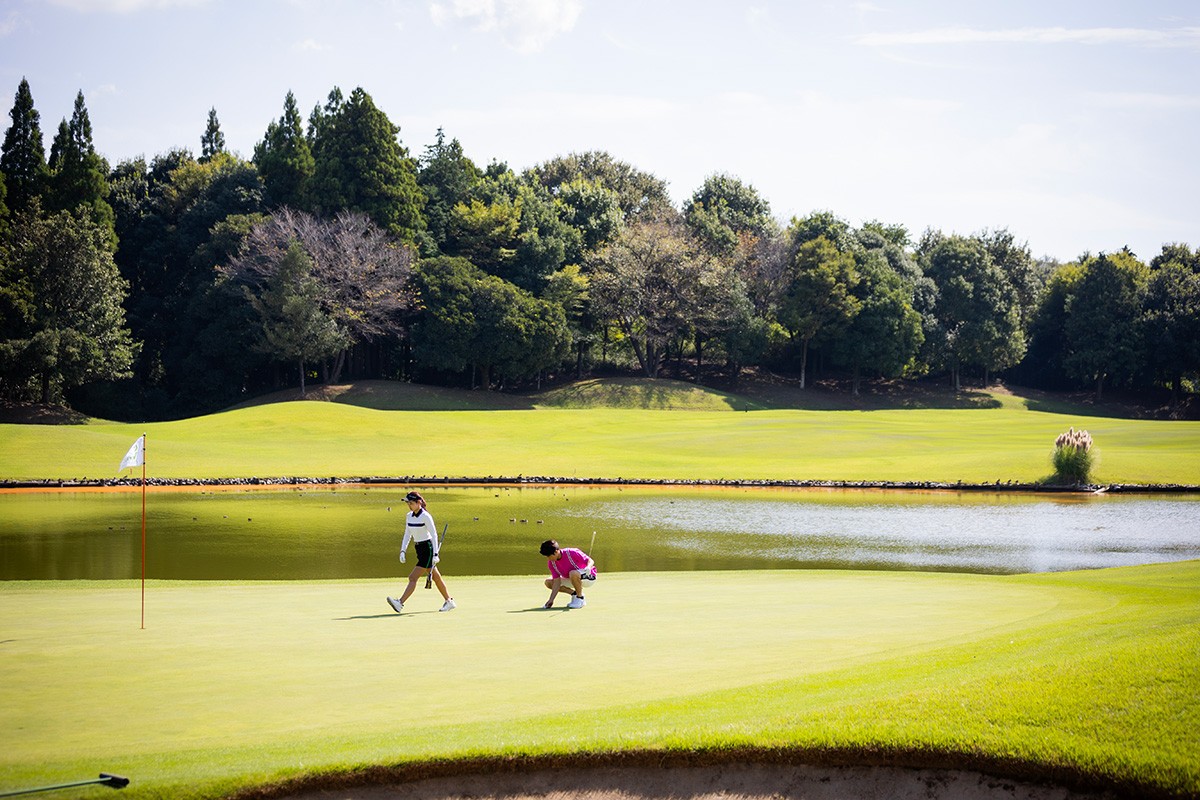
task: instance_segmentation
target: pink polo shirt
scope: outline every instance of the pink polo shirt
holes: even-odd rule
[[[556,560],[552,558],[547,561],[551,577],[567,579],[571,570],[577,570],[583,573],[587,573],[591,561],[587,554],[577,548],[560,548],[560,557]]]

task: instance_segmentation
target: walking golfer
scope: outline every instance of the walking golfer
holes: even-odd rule
[[[596,577],[596,567],[594,562],[586,553],[576,548],[560,548],[556,540],[550,539],[540,545],[540,553],[548,558],[547,564],[551,577],[544,582],[551,593],[544,607],[551,608],[560,590],[572,596],[568,607],[574,609],[582,608],[586,604],[583,586],[584,581],[594,581]]]
[[[408,575],[408,584],[399,600],[389,596],[386,600],[395,612],[401,613],[405,603],[414,592],[419,578],[432,572],[432,578],[445,601],[439,610],[445,612],[454,609],[456,605],[448,590],[436,565],[439,560],[437,528],[421,494],[411,490],[405,497],[409,510],[405,517],[406,525],[399,557],[401,563],[406,563],[406,550],[411,539],[414,543],[418,563]]]

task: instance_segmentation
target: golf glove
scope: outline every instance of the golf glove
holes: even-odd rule
[[[399,555],[399,560],[401,564],[406,563],[406,555],[404,551],[402,550]]]
[[[435,554],[433,557],[433,564],[437,565],[440,561],[440,556],[439,556]]]

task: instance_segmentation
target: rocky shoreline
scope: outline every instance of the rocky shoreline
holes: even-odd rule
[[[491,485],[503,486],[574,485],[612,486],[667,486],[857,489],[904,491],[1016,492],[1043,493],[1138,494],[1176,493],[1200,493],[1200,484],[1096,484],[1070,485],[1005,481],[986,483],[923,481],[854,481],[787,479],[688,479],[588,478],[553,476],[405,476],[322,477],[300,476],[217,478],[146,478],[146,485],[153,487],[247,487],[388,485],[421,486]],[[47,490],[113,488],[141,485],[141,478],[65,479],[0,480],[0,489]]]

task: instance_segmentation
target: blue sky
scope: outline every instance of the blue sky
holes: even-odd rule
[[[442,126],[481,167],[496,159],[518,170],[569,152],[601,149],[667,181],[674,200],[682,204],[711,173],[727,172],[755,186],[781,221],[826,209],[856,225],[873,219],[906,225],[915,238],[927,227],[965,234],[1006,226],[1037,255],[1070,260],[1083,253],[1129,248],[1146,261],[1168,241],[1200,246],[1200,123],[1200,2],[871,0],[867,2],[615,0],[0,0],[0,102],[8,110],[22,76],[29,80],[48,149],[59,120],[70,115],[76,91],[84,91],[98,150],[113,163],[182,146],[197,152],[209,109],[215,107],[229,148],[248,158],[291,89],[305,115],[333,89],[362,87],[401,129],[401,143],[418,156]]]

